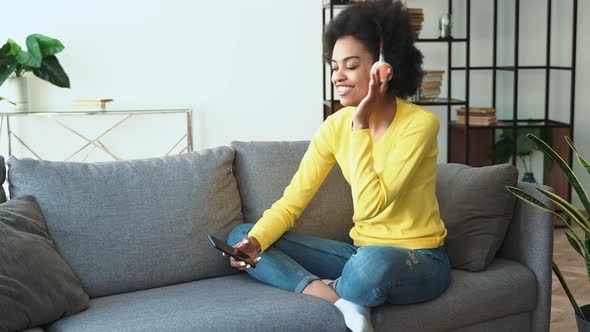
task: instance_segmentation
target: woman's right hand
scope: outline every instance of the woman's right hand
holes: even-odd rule
[[[260,261],[261,257],[257,257],[257,255],[261,250],[260,244],[256,238],[252,237],[246,237],[232,247],[248,255],[256,264]],[[247,264],[244,262],[236,260],[232,257],[230,257],[230,264],[231,266],[240,270],[243,270],[251,268],[250,264]],[[227,256],[225,253],[222,255]]]

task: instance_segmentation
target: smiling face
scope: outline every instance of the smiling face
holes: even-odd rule
[[[333,49],[331,62],[332,68],[332,81],[339,96],[341,104],[345,106],[357,106],[368,93],[370,78],[370,69],[375,60],[372,55],[365,47],[361,41],[351,36],[345,36],[337,40]]]

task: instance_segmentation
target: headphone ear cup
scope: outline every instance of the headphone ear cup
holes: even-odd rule
[[[379,73],[381,81],[386,81],[384,80],[390,81],[393,77],[393,69],[391,65],[385,62],[383,62],[379,67]]]
[[[389,63],[385,62],[377,62],[372,65],[371,69],[371,73],[379,72],[379,76],[382,82],[386,80],[389,81],[393,78],[393,69],[391,65]]]

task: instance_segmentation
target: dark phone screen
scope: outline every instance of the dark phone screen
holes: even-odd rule
[[[253,267],[256,265],[249,256],[242,252],[230,246],[224,241],[212,235],[208,234],[208,239],[212,246],[217,249],[233,257],[237,260],[245,262]]]

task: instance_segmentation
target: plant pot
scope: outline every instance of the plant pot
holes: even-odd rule
[[[576,321],[578,329],[579,332],[590,332],[590,321],[586,320],[583,319],[576,315]],[[590,304],[588,304],[580,307],[580,308],[583,313],[587,318],[588,319],[590,319]]]
[[[10,84],[12,91],[11,101],[13,101],[16,105],[12,105],[12,109],[17,110],[25,110],[29,108],[29,103],[28,105],[29,97],[29,93],[27,79],[26,77],[10,77]]]
[[[534,176],[532,172],[525,172],[522,179],[520,180],[523,182],[533,183],[537,183],[536,178],[535,180]]]

